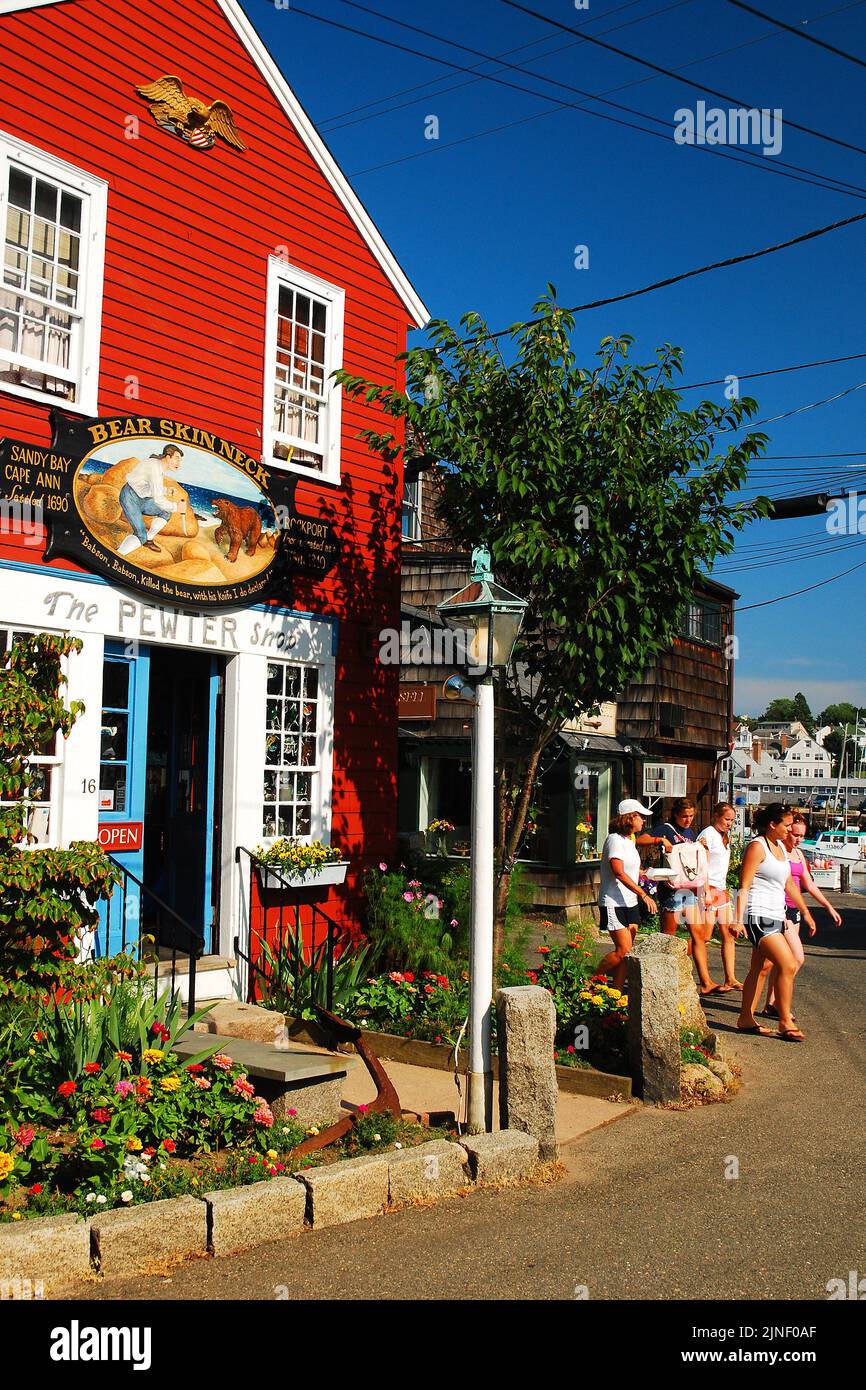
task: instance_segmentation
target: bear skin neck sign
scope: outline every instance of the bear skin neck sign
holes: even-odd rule
[[[295,507],[296,478],[266,465],[208,430],[160,417],[121,416],[84,420],[53,410],[51,447],[6,438],[0,441],[0,505],[4,522],[30,527],[39,520],[50,529],[45,558],[65,557],[112,581],[146,595],[155,602],[173,601],[196,607],[243,606],[268,596],[285,597],[293,575],[324,576],[339,557],[339,544],[329,522],[299,515]]]

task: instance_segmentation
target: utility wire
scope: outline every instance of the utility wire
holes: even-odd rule
[[[427,96],[438,97],[474,84],[483,79],[479,72],[475,77],[466,82],[456,83],[438,92],[427,92],[428,87],[449,80],[444,76],[413,85],[317,121],[319,127],[327,125],[337,130],[343,126],[332,126],[332,122],[341,121],[345,118],[416,92],[422,93],[415,101],[425,100]],[[694,0],[676,0],[674,3],[632,20],[628,20],[601,31],[602,34],[612,33],[629,26],[649,20],[685,4],[694,3]],[[552,41],[552,35],[529,41],[490,57],[489,61],[498,62],[513,55]],[[577,40],[550,49],[544,53],[535,55],[527,60],[536,63],[576,46]],[[609,12],[604,16],[590,17],[584,23],[588,24],[597,23],[603,18],[610,18],[624,10],[634,8],[634,4],[642,4],[645,0],[629,0],[629,3]],[[376,112],[364,119],[371,119],[415,103],[411,102],[388,108],[382,112]],[[750,43],[761,42],[778,35],[763,35]],[[471,70],[482,67],[481,62]]]
[[[666,140],[676,125],[655,116],[576,88],[570,88],[591,101],[597,101],[634,114],[665,129],[658,131],[573,103],[561,101],[550,94],[512,82],[493,73],[478,74],[478,65],[468,67],[325,17],[293,4],[293,13],[397,50],[411,54],[552,103],[556,109],[573,109],[593,117]],[[706,144],[688,147],[748,165],[776,175],[861,199],[866,197],[866,188],[777,158],[771,165],[758,151],[744,147],[736,151]],[[359,177],[421,158],[541,118],[549,112],[540,113],[444,143],[437,143],[426,149],[352,172],[351,177]],[[394,24],[422,33],[429,32],[382,15]],[[554,82],[540,74],[530,73],[536,80]],[[481,55],[488,62],[500,61],[491,55]],[[435,41],[453,43],[432,34]],[[344,0],[348,5],[354,0]]]
[[[831,365],[858,360],[866,358],[866,352],[839,357],[819,360],[789,365],[784,367],[747,372],[731,373],[739,380],[744,380],[789,373],[827,365]],[[676,390],[692,390],[714,385],[725,384],[729,381],[730,376],[724,378],[677,386]]]
[[[771,246],[692,269],[622,294],[584,303],[563,311],[569,314],[575,314],[631,299],[716,270],[748,262],[809,241],[866,219],[866,213],[861,213],[812,230]],[[515,326],[493,332],[487,337],[494,339],[514,333],[515,327],[524,328],[544,323],[544,318],[535,318]]]
[[[738,614],[743,612],[765,607],[796,597],[835,582],[844,577],[861,569],[866,565],[866,560],[845,571],[814,584],[783,595],[778,596],[772,599],[749,605],[737,606],[736,610]]]
[[[740,10],[750,13],[764,20],[772,25],[861,67],[866,69],[866,61],[848,52],[805,32],[801,29],[786,23],[750,5],[744,3],[740,0],[728,0],[729,4]]]
[[[754,108],[753,104],[704,84],[693,81],[671,69],[666,68],[601,39],[578,31],[558,20],[553,19],[514,0],[498,0],[501,4],[569,33],[578,35],[581,41],[600,47],[691,87],[697,91],[717,97],[738,107]],[[849,150],[866,155],[866,148],[839,139],[785,117],[785,124],[789,127]]]

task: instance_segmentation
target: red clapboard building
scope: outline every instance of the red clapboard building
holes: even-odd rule
[[[251,922],[261,924],[261,884],[245,852],[284,836],[336,846],[348,870],[332,869],[291,898],[351,926],[357,917],[362,871],[391,851],[396,829],[397,674],[376,664],[372,634],[399,621],[400,465],[384,470],[357,435],[382,419],[362,401],[345,400],[330,374],[338,367],[397,384],[407,330],[426,321],[426,309],[236,1],[10,0],[0,21],[0,227],[4,242],[0,311],[0,641],[8,647],[20,632],[70,632],[84,643],[68,660],[68,696],[86,707],[69,739],[43,751],[30,825],[35,844],[58,845],[98,837],[128,872],[95,939],[98,952],[115,951],[156,917],[162,953],[203,939],[208,997],[246,990]]]

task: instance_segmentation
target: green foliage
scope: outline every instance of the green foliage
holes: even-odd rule
[[[682,1028],[680,1032],[681,1060],[682,1065],[690,1063],[706,1064],[711,1055],[707,1048],[703,1046],[703,1035],[699,1029]]]
[[[416,972],[426,969],[444,971],[449,967],[454,951],[455,935],[461,924],[454,914],[446,914],[444,897],[425,887],[419,879],[409,878],[402,868],[395,870],[371,868],[364,875],[366,914],[365,929],[371,945],[370,969],[408,969]],[[466,938],[469,905],[460,937],[462,943]]]
[[[795,718],[795,703],[793,699],[788,697],[778,697],[771,701],[758,722],[792,722]]]
[[[680,612],[705,571],[734,547],[736,533],[767,509],[767,501],[733,502],[767,436],[742,431],[758,405],[750,398],[685,407],[674,382],[682,370],[682,350],[665,344],[647,366],[630,361],[631,337],[603,338],[595,366],[579,367],[570,343],[575,317],[557,306],[551,285],[527,323],[514,325],[503,348],[477,312],[464,314],[457,329],[438,319],[428,325],[429,342],[405,354],[406,392],[341,371],[336,374],[346,393],[379,404],[385,417],[381,429],[362,432],[371,452],[390,462],[401,452],[392,421],[407,425],[417,465],[440,468],[440,514],[454,546],[467,554],[482,541],[491,549],[496,579],[529,602],[514,660],[521,665],[521,682],[499,682],[501,795],[496,868],[500,886],[512,870],[523,838],[542,749],[570,718],[592,711],[636,680],[676,637]],[[497,905],[497,951],[501,946],[504,901]],[[719,454],[716,440],[731,441]]]
[[[359,989],[352,1006],[352,1015],[368,1028],[427,1041],[454,1043],[466,1017],[468,1006],[468,982],[465,971],[455,978],[424,971],[418,977],[412,971],[392,972],[368,979]]]
[[[261,941],[261,958],[264,964],[256,976],[262,1003],[270,1007],[306,1020],[316,1020],[315,1006],[327,1007],[327,939],[323,940],[314,947],[304,946],[302,930],[289,925],[275,942]],[[371,956],[369,943],[348,939],[341,946],[333,961],[333,1011],[342,1016],[353,999]]]
[[[356,1115],[353,1129],[347,1137],[345,1147],[351,1153],[372,1149],[393,1144],[398,1133],[398,1121],[390,1111],[372,1112],[362,1107]]]
[[[856,724],[858,716],[863,713],[848,702],[839,702],[827,706],[819,716],[818,722],[822,725],[826,724],[843,726],[848,724],[852,731]]]
[[[27,830],[34,768],[28,759],[53,746],[57,737],[67,737],[84,706],[79,702],[64,704],[62,660],[81,649],[81,640],[42,634],[17,641],[10,650],[0,653],[0,800],[15,803],[0,810],[0,994],[25,995],[30,989],[51,987],[64,963],[75,959],[79,931],[92,927],[97,919],[96,902],[109,896],[120,877],[119,871],[94,843],[77,841],[66,850],[25,848],[31,838]]]

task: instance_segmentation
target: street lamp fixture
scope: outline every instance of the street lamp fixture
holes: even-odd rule
[[[483,546],[472,551],[472,572],[465,588],[438,604],[437,611],[449,625],[467,631],[469,635],[467,651],[469,672],[474,675],[484,675],[508,665],[518,636],[527,605],[525,601],[495,582],[490,566],[490,552]]]
[[[444,620],[467,633],[468,674],[481,676],[474,690],[458,675],[450,677],[443,688],[447,699],[472,699],[475,706],[472,740],[472,786],[470,884],[470,933],[469,1070],[467,1092],[467,1129],[472,1134],[492,1131],[492,1059],[491,1036],[493,985],[494,864],[494,718],[493,671],[508,666],[527,605],[525,601],[494,582],[488,549],[479,546],[472,552],[472,572],[466,587],[440,604],[437,610]]]

